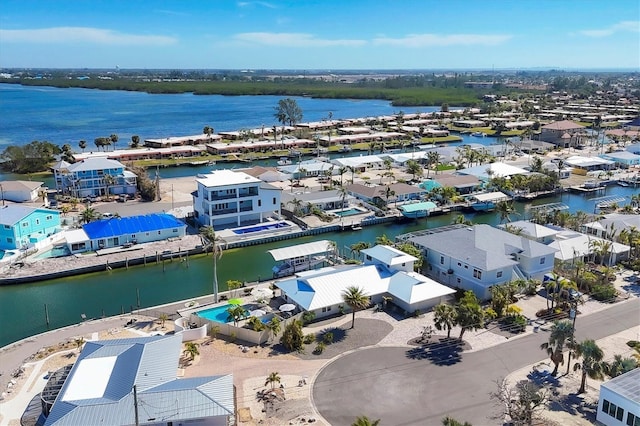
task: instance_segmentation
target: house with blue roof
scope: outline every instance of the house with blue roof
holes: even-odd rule
[[[42,412],[38,423],[46,426],[87,425],[177,425],[181,424],[227,426],[235,416],[235,394],[232,374],[204,377],[178,378],[179,360],[182,350],[182,333],[172,335],[119,339],[87,342],[73,367],[60,369],[51,375],[41,395]]]
[[[82,160],[72,164],[65,161],[57,162],[52,168],[57,191],[79,198],[112,194],[135,194],[137,186],[137,177],[133,172],[127,171],[122,163],[105,157],[96,157]]]
[[[83,225],[82,229],[68,232],[66,236],[67,245],[72,253],[77,253],[90,250],[96,250],[117,247],[126,244],[137,244],[165,240],[169,238],[177,238],[185,236],[187,225],[170,214],[162,213],[124,217],[113,217],[96,221]]]
[[[11,249],[22,249],[32,247],[61,230],[60,212],[55,210],[17,205],[8,205],[0,207],[0,249],[4,250]]]
[[[490,298],[490,286],[502,284],[518,279],[535,279],[542,280],[544,274],[552,272],[554,264],[554,256],[558,249],[484,224],[478,224],[472,226],[456,225],[428,230],[421,235],[409,237],[408,241],[424,253],[427,275],[435,280],[448,286],[473,291],[479,299],[485,300]]]

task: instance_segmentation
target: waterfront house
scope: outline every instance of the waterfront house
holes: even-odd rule
[[[550,228],[546,226],[523,220],[498,225],[498,228],[506,230],[508,228],[513,230],[517,230],[519,235],[542,244],[549,244],[554,241],[556,235],[560,232],[559,230]]]
[[[640,229],[640,215],[630,214],[611,213],[604,215],[604,217],[596,221],[587,223],[581,226],[581,231],[587,234],[596,236],[602,238],[610,238],[613,236],[619,236],[621,232],[625,230],[628,231],[634,227],[636,231]]]
[[[607,159],[596,157],[591,157],[579,156],[571,156],[564,160],[564,164],[573,168],[572,173],[575,174],[584,176],[586,175],[609,170],[613,168],[616,162]]]
[[[628,258],[630,253],[630,247],[626,245],[615,242],[611,242],[604,239],[570,230],[566,230],[560,232],[555,235],[554,240],[548,246],[557,249],[555,256],[557,261],[573,263],[577,261],[587,262],[599,259],[604,264],[610,266]],[[605,254],[600,253],[601,248],[609,246]]]
[[[59,211],[43,208],[36,208],[19,205],[7,205],[0,207],[0,249],[24,249],[38,245],[52,235],[60,231],[61,224]]]
[[[496,177],[507,177],[519,174],[529,174],[530,172],[522,168],[501,162],[495,162],[493,163],[480,165],[471,167],[456,171],[456,174],[463,175],[471,175],[483,181],[487,181]]]
[[[232,374],[200,377],[179,378],[179,361],[182,354],[182,338],[181,333],[170,335],[94,341],[87,342],[73,365],[51,373],[41,395],[42,417],[45,426],[82,425],[131,425],[135,424],[154,425],[188,424],[197,426],[212,425],[218,426],[227,425],[235,416],[235,392]]]
[[[208,174],[199,174],[196,178],[197,190],[192,193],[195,219],[200,226],[211,226],[217,229],[223,229],[264,222],[274,218],[280,218],[281,208],[281,189],[260,180],[244,172],[228,170],[215,170]]]
[[[96,157],[82,160],[72,164],[62,161],[55,164],[52,168],[57,191],[79,198],[100,196],[110,194],[136,194],[137,176],[133,173],[125,169],[124,165],[118,161],[102,157]],[[105,177],[111,175],[111,182]]]
[[[640,165],[640,156],[628,151],[621,151],[623,150],[602,154],[600,156],[601,158],[615,162],[615,166],[622,168],[628,168],[633,166]]]
[[[301,179],[311,177],[323,177],[330,178],[338,173],[338,168],[334,164],[314,159],[301,161],[295,164],[281,165],[277,167],[277,170],[285,174],[289,175],[291,179]]]
[[[476,176],[468,175],[444,174],[434,175],[432,180],[430,180],[436,184],[431,187],[453,187],[457,193],[462,195],[474,192],[480,189],[482,182]],[[429,190],[427,182],[429,182],[429,179],[422,184],[425,189]]]
[[[334,164],[339,168],[342,167],[350,168],[350,170],[354,170],[356,172],[363,172],[372,169],[376,170],[384,168],[384,159],[377,155],[361,155],[361,156],[338,158],[330,160]]]
[[[353,196],[348,194],[344,196],[337,190],[330,190],[326,191],[302,192],[294,192],[292,193],[285,191],[281,193],[281,201],[283,206],[288,210],[293,211],[297,210],[302,214],[310,213],[312,209],[316,208],[323,211],[327,211],[348,208],[351,203],[356,199]]]
[[[6,181],[0,182],[0,199],[3,203],[5,201],[22,202],[32,202],[37,200],[44,189],[43,188],[44,182],[15,180],[11,181]]]
[[[372,305],[382,303],[384,296],[391,297],[393,303],[408,313],[418,310],[425,311],[449,298],[455,291],[413,271],[416,258],[392,247],[383,245],[378,245],[361,251],[365,264],[344,266],[338,268],[332,267],[298,273],[294,278],[275,282],[276,286],[282,291],[283,297],[287,302],[295,304],[300,310],[313,312],[317,318],[334,315],[349,309],[342,297],[342,293],[349,287],[355,286],[362,289],[364,294],[370,297]]]
[[[624,374],[623,374],[601,384],[597,409],[596,419],[598,423],[607,426],[623,426],[627,425],[636,426],[640,425],[640,368],[636,368]]]
[[[584,126],[581,125],[569,120],[563,120],[550,123],[541,127],[541,132],[538,139],[542,141],[552,143],[561,148],[575,147],[581,144],[582,138],[582,134],[585,130]]]
[[[157,213],[144,215],[125,217],[115,217],[94,221],[84,225],[82,229],[69,231],[65,235],[67,245],[72,253],[76,253],[91,250],[97,250],[149,242],[165,240],[169,238],[179,238],[185,236],[187,225],[169,214]]]
[[[503,284],[515,279],[542,279],[545,273],[553,271],[555,249],[545,245],[484,224],[474,226],[456,225],[424,231],[421,235],[409,236],[408,241],[424,252],[426,263],[427,276],[449,286],[473,291],[481,300],[490,298],[490,286]]]
[[[346,187],[348,193],[360,200],[373,204],[395,202],[405,202],[411,200],[419,200],[428,193],[426,190],[418,186],[409,185],[404,183],[393,183],[395,184],[370,186],[359,184],[351,184]],[[387,200],[387,193],[389,196]]]

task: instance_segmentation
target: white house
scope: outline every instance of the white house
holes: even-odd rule
[[[601,384],[596,419],[598,422],[606,426],[640,426],[640,368],[637,368]]]
[[[473,291],[481,300],[490,298],[490,286],[506,283],[515,279],[542,279],[545,273],[553,271],[555,249],[545,245],[484,224],[474,226],[456,225],[428,230],[424,235],[409,237],[408,241],[424,252],[427,265],[427,275],[446,285]]]
[[[197,189],[193,194],[195,220],[202,226],[211,226],[217,229],[223,229],[264,222],[273,217],[280,218],[281,189],[260,180],[246,173],[229,170],[215,170],[208,174],[199,174],[196,179]]]
[[[181,333],[171,335],[97,341],[88,341],[72,367],[59,370],[51,374],[41,395],[42,415],[45,426],[88,425],[172,425],[187,424],[195,426],[219,426],[228,425],[235,415],[235,392],[232,374],[202,377],[178,378],[179,361],[182,351],[182,338]]]
[[[640,215],[612,213],[610,214],[606,214],[602,219],[582,225],[581,230],[585,233],[603,238],[605,238],[612,235],[619,236],[623,230],[629,231],[634,226],[636,230],[640,230]]]
[[[348,287],[354,286],[362,289],[364,294],[370,297],[372,303],[381,303],[383,296],[390,296],[393,303],[410,313],[419,310],[424,311],[446,300],[455,291],[413,271],[416,258],[389,246],[379,245],[362,251],[365,260],[363,265],[353,265],[336,268],[332,267],[298,273],[294,278],[274,283],[282,291],[284,299],[298,306],[301,310],[314,312],[318,319],[350,309],[341,296]]]
[[[16,181],[6,181],[0,182],[0,198],[2,201],[6,200],[16,202],[31,202],[37,200],[40,192],[43,188],[44,182],[28,181],[14,180]]]
[[[185,236],[187,225],[169,214],[148,214],[144,215],[125,217],[115,217],[94,221],[84,225],[81,229],[68,231],[65,236],[66,243],[72,253],[116,247],[126,244],[134,244],[165,240],[169,238],[179,238]]]
[[[549,247],[557,249],[555,256],[557,260],[565,262],[582,261],[586,261],[599,255],[600,247],[608,247],[607,253],[602,261],[605,265],[613,265],[628,258],[630,253],[630,247],[626,245],[570,230],[566,230],[555,235],[554,241],[549,244]]]
[[[508,227],[519,231],[520,235],[537,242],[544,244],[549,244],[553,242],[556,235],[561,231],[528,221],[522,220],[520,221],[515,221],[508,224],[501,224],[497,226],[501,229],[506,229]]]

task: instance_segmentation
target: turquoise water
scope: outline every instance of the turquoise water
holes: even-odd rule
[[[61,257],[70,255],[71,253],[67,246],[62,246],[58,247],[55,247],[36,256],[36,259],[40,259],[53,258]]]
[[[343,217],[360,214],[364,213],[364,212],[358,209],[352,208],[344,210],[336,211],[332,212],[338,216]]]
[[[292,226],[285,222],[279,222],[272,224],[255,226],[247,228],[238,229],[232,230],[236,234],[246,234],[268,230],[286,228]]]
[[[227,310],[235,305],[227,304],[227,305],[211,308],[197,312],[196,315],[200,317],[208,320],[217,322],[225,324],[232,322],[234,320],[228,321],[229,315]],[[248,316],[249,312],[245,307],[245,311]]]

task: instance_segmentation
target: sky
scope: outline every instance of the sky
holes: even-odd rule
[[[298,69],[302,70],[405,69],[640,69],[640,2],[636,0],[276,0],[255,1],[198,0],[0,0],[0,67],[9,68],[236,69]]]

